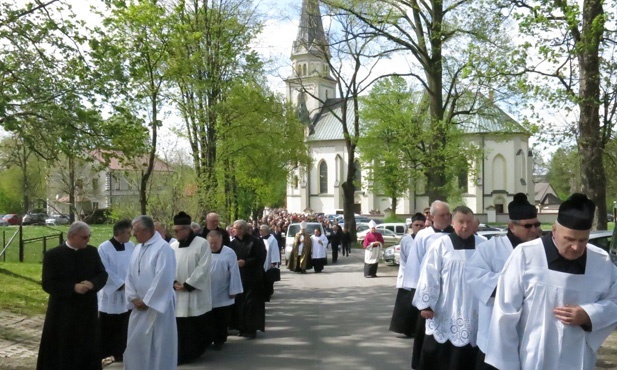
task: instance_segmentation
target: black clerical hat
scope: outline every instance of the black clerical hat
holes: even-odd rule
[[[183,226],[190,226],[192,221],[190,216],[184,212],[182,211],[180,212],[174,216],[174,225]]]
[[[523,193],[516,193],[512,201],[508,205],[509,218],[516,221],[523,220],[532,219],[537,218],[537,211],[536,207],[530,204],[528,200],[527,195]]]
[[[412,223],[416,221],[426,221],[426,218],[422,213],[418,212],[411,217],[411,221]]]
[[[574,193],[565,201],[560,205],[557,220],[559,224],[567,228],[577,230],[587,230],[591,229],[595,211],[595,205],[593,201],[587,198],[586,194]]]

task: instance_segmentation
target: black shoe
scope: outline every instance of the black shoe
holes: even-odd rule
[[[253,333],[249,334],[245,334],[245,337],[250,340],[253,339],[257,338],[256,337],[256,333]]]

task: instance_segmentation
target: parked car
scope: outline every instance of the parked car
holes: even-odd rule
[[[394,245],[399,244],[401,237],[397,235],[393,232],[389,230],[385,229],[376,231],[383,235],[382,236],[384,240],[384,248],[386,248]],[[365,230],[357,234],[358,244],[362,244],[364,239],[370,230]]]
[[[405,235],[407,229],[407,225],[404,223],[384,223],[376,225],[376,229],[378,231],[382,231],[380,230],[386,229],[392,231],[396,234],[402,237],[403,236]]]
[[[607,222],[614,222],[615,219],[613,214],[612,213],[608,213],[607,216]]]
[[[392,246],[385,249],[382,257],[385,263],[392,266],[395,266],[400,264],[400,244],[399,244]]]
[[[5,214],[2,219],[8,223],[10,225],[19,225],[21,222],[21,218],[16,214]]]
[[[613,234],[613,231],[601,230],[595,230],[590,232],[589,243],[599,247],[610,253],[610,247]]]
[[[292,250],[295,236],[301,230],[300,223],[293,223],[288,226],[287,231],[285,235],[286,240],[285,243],[285,257],[286,261],[288,261]],[[307,226],[306,230],[309,235],[313,235],[315,229],[319,228],[323,236],[324,232],[323,225],[319,222],[307,222]]]
[[[489,230],[479,231],[478,230],[477,235],[482,236],[488,239],[491,239],[492,237],[505,235],[507,234],[507,230],[504,230],[498,229],[496,230]]]
[[[48,216],[46,214],[42,213],[27,213],[27,214],[23,216],[22,223],[24,225],[45,225],[45,221]]]
[[[4,215],[0,215],[0,226],[7,226],[10,224],[5,220],[3,219]]]
[[[483,224],[479,224],[478,231],[505,231],[501,228],[495,227],[496,226],[491,226]]]
[[[61,225],[65,225],[69,223],[69,218],[68,216],[60,215],[61,216],[56,216],[50,217],[45,220],[45,224],[50,226]]]

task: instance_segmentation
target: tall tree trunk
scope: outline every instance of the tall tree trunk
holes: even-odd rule
[[[29,198],[30,190],[30,184],[28,176],[27,149],[26,145],[22,145],[20,154],[21,158],[22,166],[21,165],[22,173],[22,189],[23,193],[22,195],[24,211],[27,212],[30,210],[30,196]]]
[[[72,155],[69,155],[68,159],[69,161],[69,217],[71,224],[78,218],[76,214],[76,203],[75,194],[76,190],[75,175],[75,161]]]
[[[155,92],[151,97],[151,107],[152,121],[151,125],[152,131],[152,135],[151,146],[149,154],[147,167],[145,172],[142,172],[139,195],[140,199],[140,208],[142,216],[147,214],[147,210],[148,196],[147,198],[148,185],[153,169],[156,156],[157,139],[158,129],[158,121],[157,117],[158,109],[157,105],[158,101],[158,96]]]
[[[599,109],[600,105],[600,62],[599,49],[605,27],[598,25],[598,21],[604,16],[601,0],[586,0],[583,5],[583,12],[582,35],[577,43],[580,74],[579,105],[580,110],[579,123],[579,135],[578,146],[581,163],[582,191],[590,197],[596,204],[597,229],[606,229],[607,223],[606,196],[606,183],[603,156],[605,145],[600,127]]]

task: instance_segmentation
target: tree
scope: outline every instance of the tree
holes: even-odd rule
[[[16,213],[23,213],[42,206],[41,201],[46,198],[45,192],[46,188],[45,183],[46,165],[24,142],[19,136],[14,134],[0,142],[0,165],[3,169],[3,182],[6,186],[0,185],[0,193],[3,193],[4,197],[0,197],[0,202],[5,203],[0,208],[10,210]]]
[[[409,87],[407,81],[398,75],[380,80],[375,84],[368,97],[363,100],[362,116],[365,122],[359,144],[359,148],[363,158],[371,170],[371,178],[374,188],[392,199],[392,209],[396,211],[398,198],[405,195],[411,190],[418,191],[425,182],[424,170],[432,166],[431,153],[428,149],[431,141],[431,131],[427,129],[430,119],[428,112],[428,98],[421,92],[415,91]],[[460,184],[466,188],[470,166],[482,155],[477,148],[466,143],[458,127],[453,124],[448,128],[446,146],[443,152],[447,164],[445,168],[447,183],[443,190],[449,200],[461,197]]]
[[[298,164],[307,165],[309,161],[307,147],[302,143],[303,127],[297,119],[291,106],[284,103],[281,98],[266,88],[265,78],[261,77],[251,81],[243,81],[232,88],[225,102],[220,106],[220,122],[217,128],[219,135],[219,150],[217,171],[221,179],[218,184],[225,184],[225,192],[220,192],[224,197],[224,203],[231,219],[236,219],[251,216],[256,219],[266,205],[276,207],[284,206],[285,188],[290,169]]]
[[[614,30],[608,29],[607,20],[614,17],[614,5],[605,9],[603,0],[585,0],[581,1],[546,1],[530,3],[526,1],[508,2],[496,1],[501,10],[505,9],[518,21],[519,31],[526,41],[513,53],[518,62],[523,64],[521,71],[529,76],[528,86],[548,101],[550,105],[568,111],[578,111],[578,117],[573,128],[577,141],[581,171],[581,191],[585,193],[595,202],[597,209],[597,228],[606,229],[606,175],[604,163],[604,152],[614,126],[615,100],[614,53],[615,49]]]
[[[512,86],[501,82],[499,71],[507,66],[499,59],[508,42],[502,29],[501,14],[488,12],[483,1],[461,1],[446,3],[436,0],[426,2],[399,0],[385,0],[377,2],[366,0],[324,0],[326,4],[351,14],[368,27],[364,34],[386,42],[381,53],[389,55],[403,52],[415,62],[405,74],[411,76],[424,88],[428,103],[430,140],[426,142],[430,163],[424,170],[427,181],[428,200],[446,199],[449,182],[447,175],[448,151],[448,140],[452,137],[450,129],[457,121],[457,117],[475,113],[484,104],[482,100],[473,100],[459,106],[459,102],[464,95],[479,97],[480,91],[487,95],[490,86]]]
[[[199,207],[205,210],[220,211],[222,204],[218,202],[219,180],[216,171],[218,161],[219,135],[217,129],[219,121],[219,105],[225,102],[232,86],[245,75],[249,75],[256,70],[253,67],[257,59],[255,52],[251,51],[250,44],[261,28],[250,0],[231,0],[213,1],[187,0],[175,2],[174,15],[177,25],[174,31],[171,66],[173,71],[173,83],[178,92],[175,102],[186,126],[184,132],[188,139],[191,147],[193,162],[199,183]]]
[[[150,132],[150,141],[145,147],[141,141],[143,130],[136,129],[132,142],[136,143],[132,151],[124,150],[124,154],[130,158],[147,152],[148,160],[145,168],[140,168],[139,200],[142,215],[147,213],[148,191],[156,157],[159,128],[162,124],[161,111],[166,99],[165,93],[169,82],[169,53],[172,23],[173,19],[162,5],[150,0],[140,0],[126,4],[122,2],[111,2],[111,15],[104,19],[104,29],[98,29],[100,37],[91,39],[92,55],[97,66],[96,76],[100,77],[99,91],[115,112],[114,121],[124,118],[126,123],[138,123],[144,120]],[[144,111],[146,117],[141,117]]]
[[[579,156],[575,146],[561,147],[556,150],[550,161],[547,176],[547,180],[555,190],[560,199],[565,200],[571,194],[575,192],[580,192],[582,186],[580,173],[581,169],[579,165]]]

